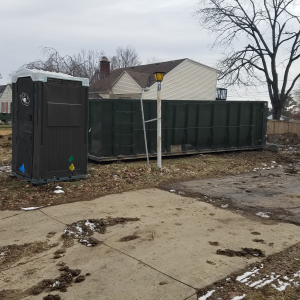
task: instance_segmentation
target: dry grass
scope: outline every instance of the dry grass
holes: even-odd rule
[[[84,180],[68,182],[60,182],[59,185],[64,189],[65,194],[55,194],[54,191],[58,183],[52,183],[41,186],[34,186],[27,182],[19,179],[10,177],[8,173],[0,172],[0,210],[18,210],[23,207],[54,205],[73,202],[91,200],[105,195],[140,189],[161,187],[169,183],[173,183],[177,181],[220,177],[226,175],[232,175],[252,171],[254,167],[261,167],[261,163],[269,163],[273,160],[280,161],[280,155],[266,151],[259,150],[257,151],[242,151],[236,152],[188,156],[163,159],[163,167],[161,170],[156,167],[156,160],[151,160],[150,168],[147,167],[145,160],[108,163],[89,163],[88,168],[88,177]],[[8,135],[0,139],[0,167],[11,165],[11,142]]]

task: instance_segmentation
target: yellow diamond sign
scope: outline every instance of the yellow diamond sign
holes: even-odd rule
[[[74,171],[75,168],[73,164],[70,164],[72,165],[68,168],[72,171]]]

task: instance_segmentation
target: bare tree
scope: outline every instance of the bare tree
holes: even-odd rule
[[[153,56],[147,60],[147,64],[151,64],[158,63],[162,62],[163,60],[154,56]]]
[[[300,57],[300,17],[296,15],[294,5],[300,2],[297,0],[200,0],[199,4],[199,8],[196,12],[199,18],[201,26],[217,36],[216,37],[213,47],[219,46],[226,50],[223,57],[218,63],[218,67],[220,71],[219,79],[223,79],[226,86],[235,85],[251,86],[258,85],[267,85],[269,97],[271,101],[273,109],[273,119],[279,120],[286,100],[300,76],[298,72],[290,81],[289,78],[291,69],[294,64]],[[282,72],[282,80],[279,79],[278,71]]]
[[[113,70],[119,68],[124,68],[129,67],[136,66],[141,64],[138,54],[135,49],[129,45],[125,48],[119,46],[116,50],[116,54],[110,58],[111,64],[111,70]]]
[[[45,58],[28,63],[22,66],[16,73],[18,73],[21,69],[25,68],[30,69],[36,69],[53,72],[64,73],[72,76],[89,78],[90,83],[91,85],[95,82],[100,78],[100,64],[101,56],[104,55],[103,51],[99,52],[90,50],[82,50],[77,54],[62,56],[59,53],[56,49],[49,47],[44,47],[42,52]]]

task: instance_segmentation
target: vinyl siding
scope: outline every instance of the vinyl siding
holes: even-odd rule
[[[112,88],[111,91],[112,94],[134,94],[141,93],[141,89],[137,83],[133,80],[131,76],[130,77],[126,71],[118,80]]]
[[[11,113],[11,108],[12,96],[12,92],[11,88],[7,85],[5,89],[0,97],[0,113],[6,113],[7,111],[6,107],[8,107],[8,113]]]
[[[217,70],[210,68],[187,59],[166,75],[162,83],[162,92],[161,90],[162,99],[169,100],[215,100],[216,98],[217,74]],[[145,93],[145,99],[156,99],[157,95],[157,88],[155,83],[149,91]]]

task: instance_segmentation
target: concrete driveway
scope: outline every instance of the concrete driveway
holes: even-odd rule
[[[225,207],[230,210],[237,211],[250,217],[258,218],[262,217],[266,220],[272,220],[288,222],[295,224],[300,225],[300,176],[297,171],[289,169],[281,167],[274,167],[273,169],[265,170],[259,169],[254,172],[237,176],[230,176],[217,179],[210,179],[176,183],[167,186],[168,189],[176,189],[175,192],[191,194],[195,197],[199,196],[204,200],[218,207]]]
[[[10,299],[41,299],[49,293],[45,291],[37,295],[30,295],[27,290],[44,279],[55,278],[60,275],[59,267],[64,263],[71,269],[81,269],[81,274],[88,274],[83,282],[73,284],[67,288],[67,292],[54,292],[50,294],[59,294],[63,300],[82,299],[144,299],[168,299],[172,300],[197,299],[196,291],[262,258],[230,257],[216,254],[217,249],[226,249],[239,250],[243,247],[257,248],[258,244],[253,241],[254,233],[258,233],[267,243],[258,246],[266,255],[278,252],[300,241],[299,228],[292,224],[282,223],[264,224],[262,218],[252,219],[195,199],[156,189],[148,189],[103,197],[93,200],[43,208],[38,210],[25,212],[0,212],[0,249],[8,245],[16,244],[21,246],[27,243],[46,242],[50,246],[39,252],[31,252],[14,260],[9,264],[1,264],[8,252],[0,257],[0,291]],[[103,242],[95,247],[87,247],[74,240],[74,245],[64,246],[61,236],[68,224],[82,220],[108,218],[116,217],[139,218],[139,221],[133,221],[108,227],[105,234],[94,233],[92,236]],[[54,252],[63,248],[67,251],[54,259]],[[126,242],[119,241],[125,237]],[[133,235],[134,239],[126,239]]]

